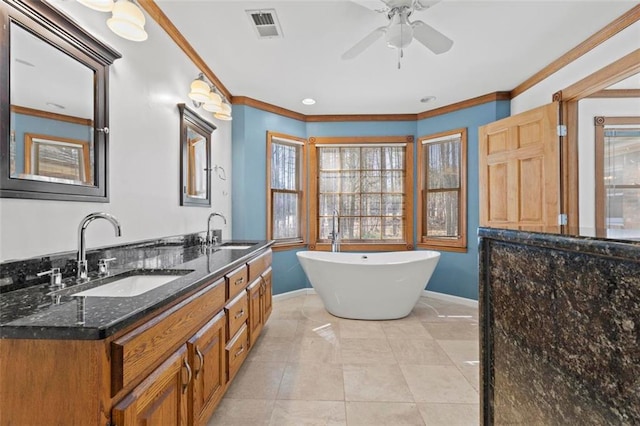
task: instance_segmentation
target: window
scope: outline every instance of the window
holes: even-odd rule
[[[467,140],[466,129],[459,129],[420,138],[418,148],[419,168],[418,166],[420,194],[418,209],[419,218],[418,223],[419,247],[462,252],[466,252],[466,172]]]
[[[413,137],[409,136],[391,137],[311,138],[312,147],[310,163],[312,180],[311,187],[311,249],[330,249],[329,235],[332,231],[334,211],[336,215],[341,246],[342,250],[404,250],[413,248]]]
[[[267,238],[275,240],[274,248],[300,246],[305,244],[306,224],[305,219],[306,209],[305,192],[304,194],[306,169],[305,164],[305,140],[291,136],[275,133],[267,132]]]
[[[640,117],[595,117],[596,132],[596,226],[598,236],[623,239],[640,239]]]
[[[24,166],[25,174],[31,179],[44,180],[61,183],[92,185],[93,181],[91,174],[92,169],[90,147],[89,142],[75,139],[25,133],[25,162]]]

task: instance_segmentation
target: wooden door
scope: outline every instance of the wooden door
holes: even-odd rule
[[[262,280],[260,277],[252,283],[247,289],[249,300],[249,333],[250,345],[252,348],[263,326],[263,313],[261,297],[262,291]]]
[[[118,404],[112,409],[113,424],[120,426],[134,425],[159,426],[180,426],[187,425],[188,419],[188,387],[191,375],[187,357],[187,348],[184,344]]]
[[[190,392],[190,416],[193,420],[193,425],[206,425],[209,419],[223,395],[226,382],[225,347],[226,325],[226,317],[223,310],[198,331],[187,343],[190,363],[193,367],[193,380]]]
[[[560,232],[559,217],[561,210],[560,181],[560,143],[557,135],[559,111],[559,104],[556,102],[482,126],[479,133],[479,156],[480,226],[550,232]]]
[[[272,270],[270,266],[262,275],[263,281],[263,297],[262,295],[263,303],[263,324],[265,324],[271,314],[272,310]]]

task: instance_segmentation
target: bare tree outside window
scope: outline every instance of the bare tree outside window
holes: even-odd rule
[[[298,138],[269,132],[267,137],[268,161],[268,230],[268,238],[276,240],[276,244],[295,244],[304,242],[304,183],[305,179],[304,158],[305,140]]]

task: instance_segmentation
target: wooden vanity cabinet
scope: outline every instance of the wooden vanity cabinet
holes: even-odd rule
[[[113,424],[120,426],[129,425],[147,425],[180,426],[188,424],[188,416],[189,381],[192,375],[187,358],[187,348],[184,344],[179,350],[174,353],[119,403],[112,409],[112,416]]]
[[[272,273],[271,267],[265,270],[248,286],[247,291],[249,299],[249,335],[250,345],[253,347],[272,311],[272,288],[271,279]]]

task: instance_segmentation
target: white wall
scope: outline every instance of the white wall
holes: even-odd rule
[[[122,238],[115,238],[111,225],[105,221],[94,221],[86,231],[88,248],[205,230],[207,217],[211,211],[221,212],[229,219],[224,227],[220,218],[215,219],[216,228],[223,228],[223,239],[231,238],[231,123],[214,119],[210,113],[198,110],[207,120],[218,126],[212,137],[212,164],[224,167],[228,180],[222,181],[213,173],[212,208],[190,207],[179,207],[180,137],[178,103],[190,103],[187,95],[190,83],[199,71],[156,23],[148,17],[146,27],[149,37],[147,41],[138,43],[119,38],[106,27],[106,20],[110,15],[91,10],[74,1],[54,0],[53,3],[93,34],[120,52],[122,56],[110,69],[109,167],[110,203],[95,203],[0,199],[0,261],[23,258],[77,249],[77,228],[80,221],[88,213],[99,211],[111,213],[119,219],[122,226]]]
[[[595,228],[595,134],[594,117],[599,116],[611,117],[622,116],[640,116],[640,99],[634,98],[625,99],[584,99],[579,102],[579,180],[580,184],[579,193],[579,203],[580,227],[586,230]]]
[[[511,100],[511,114],[514,115],[551,102],[554,93],[565,88],[635,50],[640,48],[640,21],[638,21],[558,71],[518,96]],[[540,64],[541,68],[548,64]]]

